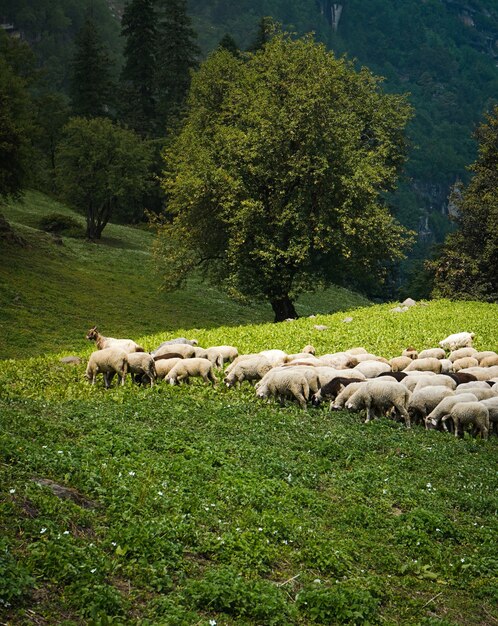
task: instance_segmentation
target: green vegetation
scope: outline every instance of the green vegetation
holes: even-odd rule
[[[498,438],[484,441],[414,428],[410,431],[386,419],[363,425],[357,414],[337,413],[257,402],[253,389],[206,388],[198,381],[183,387],[133,388],[129,380],[124,388],[91,387],[83,379],[84,365],[66,366],[55,356],[0,362],[0,455],[2,541],[0,587],[2,621],[21,623],[28,620],[74,623],[210,624],[317,624],[482,625],[498,620],[498,596],[496,459]],[[427,348],[448,333],[466,328],[475,332],[477,348],[496,348],[496,305],[440,301],[395,315],[386,305],[351,311],[352,323],[342,323],[344,313],[280,324],[200,329],[195,333],[201,344],[233,343],[245,351],[275,346],[294,351],[311,341],[320,353],[360,344],[389,357],[408,345]],[[56,497],[49,486],[37,484],[45,478],[74,490],[68,500]],[[143,338],[147,347],[184,330]],[[312,328],[317,321],[330,327],[323,332]]]
[[[161,291],[161,278],[154,273],[151,251],[153,239],[152,232],[109,223],[99,243],[89,243],[80,236],[84,231],[84,219],[66,207],[39,193],[28,192],[23,202],[12,202],[5,207],[5,214],[14,227],[28,242],[30,246],[21,248],[3,242],[0,263],[0,358],[35,356],[45,352],[80,350],[89,344],[84,339],[85,332],[96,323],[106,335],[136,337],[174,329],[181,324],[186,328],[195,328],[269,321],[273,317],[268,305],[244,306],[234,303],[218,290],[204,285],[194,277],[182,291],[166,294]],[[314,294],[303,294],[296,305],[299,315],[331,312],[369,304],[364,297],[341,288],[333,288]],[[54,213],[69,217],[78,222],[81,230],[78,238],[62,236],[63,246],[55,245],[52,237],[39,231],[41,219]]]

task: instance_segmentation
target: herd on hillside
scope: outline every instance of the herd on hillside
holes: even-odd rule
[[[153,386],[157,380],[164,380],[172,385],[188,383],[190,378],[199,377],[214,387],[217,383],[217,372],[223,372],[225,363],[224,382],[227,387],[240,387],[245,380],[254,385],[257,397],[261,399],[275,398],[283,405],[287,398],[296,402],[305,410],[310,402],[315,406],[329,400],[331,410],[366,411],[365,423],[377,417],[387,416],[404,422],[408,429],[413,424],[423,424],[425,428],[449,431],[459,437],[468,426],[474,436],[479,435],[485,440],[492,433],[498,434],[498,354],[493,351],[477,351],[472,345],[474,334],[466,332],[454,334],[441,341],[438,348],[426,349],[420,352],[410,346],[402,354],[389,360],[358,347],[344,351],[316,356],[314,347],[308,344],[298,354],[289,354],[277,349],[266,350],[253,354],[239,354],[236,347],[226,345],[200,348],[196,340],[178,338],[164,342],[150,354],[133,340],[103,337],[94,326],[85,337],[96,342],[97,350],[90,355],[86,370],[86,378],[94,385],[97,374],[102,373],[106,389],[110,386],[115,375],[119,376],[118,383],[124,384],[128,372],[136,384]]]

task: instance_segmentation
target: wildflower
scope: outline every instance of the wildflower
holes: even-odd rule
[[[90,570],[92,574],[96,572],[97,570],[98,569],[94,568]]]
[[[112,543],[111,541],[111,545],[115,547],[116,545],[117,547],[117,543],[113,541]]]
[[[216,620],[212,619],[210,620],[209,621],[209,626],[216,626],[217,623]]]
[[[61,450],[58,450],[57,453],[58,454],[62,454],[65,453]]]
[[[69,535],[70,534],[68,530],[67,530],[62,533],[65,535]]]
[[[461,558],[460,560],[462,564],[463,563],[465,562],[465,558]]]
[[[40,534],[44,534],[47,530],[47,528],[46,527],[42,527],[40,531]]]
[[[157,493],[159,496],[163,496],[164,495],[162,491],[158,491]]]
[[[432,484],[430,483],[431,482],[427,483],[426,487],[428,488],[426,489],[430,489],[432,488]]]
[[[129,476],[135,476],[135,472],[134,471],[130,471],[129,474]]]
[[[9,488],[9,493],[12,494],[13,494],[17,491],[16,490],[15,488],[11,488],[10,490]]]

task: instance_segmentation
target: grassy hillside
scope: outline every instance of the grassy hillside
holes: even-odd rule
[[[498,595],[496,458],[498,439],[493,436],[488,442],[403,426],[386,419],[364,425],[359,416],[344,412],[329,414],[325,407],[306,410],[257,401],[253,389],[207,388],[197,380],[182,388],[162,384],[150,389],[93,387],[83,380],[84,365],[64,367],[55,355],[0,363],[0,486],[0,619],[8,623],[222,625],[394,624],[419,626],[490,625],[498,621]],[[359,344],[390,357],[409,344],[427,348],[452,331],[474,330],[478,349],[497,348],[497,304],[434,302],[398,315],[388,305],[352,310],[350,323],[343,323],[344,313],[280,324],[200,329],[195,333],[201,344],[235,343],[242,352],[275,346],[294,351],[311,341],[321,353]],[[56,497],[40,480],[47,479],[74,490],[69,500]],[[151,348],[170,333],[143,338]],[[316,322],[329,327],[321,332],[313,327]]]
[[[106,228],[101,242],[92,244],[81,238],[64,237],[62,246],[54,244],[52,236],[37,230],[42,215],[55,212],[77,217],[82,225],[84,220],[64,206],[41,194],[30,192],[23,201],[9,204],[4,211],[7,218],[30,245],[24,248],[2,244],[0,260],[0,358],[12,358],[37,355],[49,351],[82,349],[85,344],[85,330],[97,323],[103,333],[112,336],[142,336],[183,327],[188,329],[269,321],[274,317],[269,305],[241,306],[229,300],[224,294],[198,281],[191,281],[186,289],[172,293],[161,292],[160,277],[154,273],[150,249],[154,234],[143,230],[111,224]],[[300,315],[333,312],[367,304],[367,299],[343,289],[335,288],[325,292],[303,296],[295,307]]]

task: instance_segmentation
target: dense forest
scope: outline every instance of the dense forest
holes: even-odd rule
[[[198,49],[186,66],[193,68],[228,35],[241,50],[251,48],[263,16],[271,16],[287,30],[299,35],[313,31],[316,39],[340,56],[345,54],[358,68],[365,66],[384,79],[383,88],[389,93],[406,93],[415,113],[408,127],[410,148],[408,161],[397,191],[387,198],[392,209],[403,224],[418,231],[418,240],[411,257],[426,257],[433,242],[441,242],[451,226],[448,216],[448,197],[454,183],[469,181],[468,167],[476,157],[475,129],[495,103],[498,92],[498,3],[494,0],[410,0],[400,3],[395,0],[343,0],[339,4],[326,0],[237,0],[207,0],[203,3],[189,0],[188,11]],[[37,85],[46,91],[69,96],[77,38],[89,16],[95,22],[107,56],[110,79],[116,82],[126,74],[127,66],[123,19],[126,3],[122,0],[0,0],[0,10],[4,31],[28,41],[42,70]],[[109,113],[125,121],[138,132],[159,136],[158,126],[165,120],[174,125],[178,108],[159,103],[154,124],[149,128],[130,118],[125,106],[108,102]],[[171,92],[176,81],[164,76],[164,90]],[[125,91],[116,91],[123,105],[128,98]],[[156,156],[161,145],[155,145]]]

